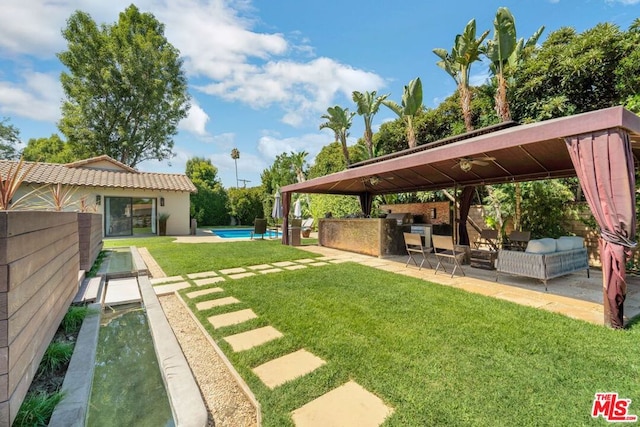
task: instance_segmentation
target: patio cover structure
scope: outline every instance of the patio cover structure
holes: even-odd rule
[[[380,157],[353,165],[347,170],[281,188],[284,217],[283,229],[287,230],[292,193],[318,193],[359,196],[363,213],[370,214],[372,201],[375,195],[405,192],[436,190],[459,187],[471,189],[478,185],[578,176],[583,191],[601,231],[600,251],[603,267],[603,288],[605,323],[617,328],[623,327],[623,304],[626,293],[625,262],[635,244],[635,171],[640,162],[640,117],[620,106],[524,125],[508,123],[421,145],[415,148]],[[460,167],[461,159],[490,158],[484,166],[471,165],[470,169]],[[464,213],[465,190],[463,190],[461,212]],[[288,233],[283,233],[283,243],[288,244]],[[466,223],[466,218],[460,217],[460,224]]]

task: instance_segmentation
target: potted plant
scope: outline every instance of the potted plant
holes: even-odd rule
[[[159,222],[159,234],[160,236],[164,236],[166,235],[166,231],[167,221],[170,216],[170,214],[166,213],[161,213],[158,218]]]

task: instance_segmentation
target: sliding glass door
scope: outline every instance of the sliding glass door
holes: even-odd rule
[[[112,236],[150,235],[157,234],[156,223],[157,210],[156,209],[156,198],[106,197],[105,197],[105,236]]]

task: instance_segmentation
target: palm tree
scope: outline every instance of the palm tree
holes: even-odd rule
[[[352,94],[352,99],[358,105],[357,114],[363,116],[365,125],[364,136],[364,140],[367,150],[369,158],[374,158],[373,142],[372,119],[378,111],[381,104],[390,95],[387,94],[376,97],[376,91],[362,93],[358,91],[354,91]]]
[[[511,117],[507,95],[508,79],[517,69],[522,62],[530,53],[544,30],[543,25],[525,42],[522,38],[517,41],[515,19],[507,7],[499,7],[494,20],[494,35],[493,40],[487,40],[487,44],[479,49],[490,61],[489,69],[496,80],[495,106],[496,112],[501,121],[510,121]],[[514,226],[516,230],[520,230],[521,206],[521,189],[520,182],[515,182],[515,203]]]
[[[231,158],[234,159],[235,166],[236,180],[236,187],[239,188],[238,174],[237,171],[237,159],[241,158],[240,157],[240,153],[238,149],[237,148],[233,148],[231,152]]]
[[[348,108],[343,108],[337,105],[336,106],[327,108],[327,114],[321,115],[322,118],[327,120],[327,122],[321,123],[319,127],[320,130],[327,128],[333,130],[335,135],[335,140],[341,142],[343,153],[347,166],[350,164],[349,155],[347,144],[347,138],[349,134],[348,130],[350,129],[355,112],[349,112]]]
[[[514,18],[507,7],[499,7],[494,20],[494,35],[493,40],[487,40],[486,44],[479,49],[490,61],[489,68],[496,81],[495,106],[497,115],[503,122],[511,120],[510,110],[507,98],[508,78],[513,75],[517,68],[530,53],[544,30],[544,26],[541,26],[525,43],[524,39],[517,40],[515,22]]]
[[[422,104],[423,92],[420,78],[416,78],[404,87],[401,105],[391,100],[382,100],[382,104],[386,106],[398,115],[406,124],[407,139],[409,148],[414,148],[417,144],[416,134],[414,124],[414,119],[418,112],[420,112],[422,108]]]
[[[290,156],[293,168],[296,175],[297,180],[299,183],[307,181],[306,180],[304,169],[306,165],[306,157],[308,156],[308,152],[304,151],[299,152],[291,152]]]
[[[471,93],[469,89],[469,81],[470,71],[472,63],[479,60],[479,50],[482,43],[489,33],[489,30],[485,31],[480,37],[476,39],[476,24],[475,19],[471,19],[467,24],[462,34],[456,35],[454,45],[450,53],[441,47],[432,50],[441,60],[435,63],[440,67],[446,71],[455,81],[459,92],[462,111],[467,132],[473,130],[471,111]]]

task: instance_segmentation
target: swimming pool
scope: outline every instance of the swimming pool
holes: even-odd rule
[[[224,239],[231,238],[250,238],[254,228],[226,228],[224,229],[213,229],[211,230],[213,234],[220,237]],[[272,230],[268,230],[264,237],[265,238],[276,238],[281,236],[281,232],[276,233],[276,232]],[[258,234],[256,237],[261,238],[262,236]]]

